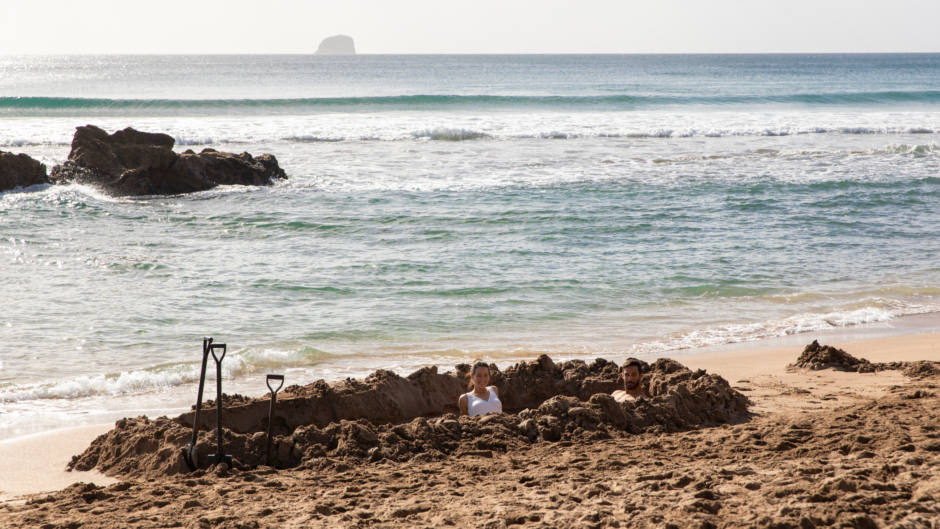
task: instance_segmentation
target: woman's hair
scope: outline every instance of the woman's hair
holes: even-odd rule
[[[474,386],[473,378],[476,372],[480,368],[486,368],[489,372],[489,365],[482,361],[478,361],[474,363],[472,368],[470,372],[470,378],[468,386],[468,389],[473,390]]]

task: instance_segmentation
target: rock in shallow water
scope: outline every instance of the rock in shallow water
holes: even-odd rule
[[[279,179],[288,178],[273,155],[265,154],[254,157],[247,153],[235,154],[206,149],[198,154],[188,150],[180,155],[172,150],[175,140],[167,134],[141,132],[129,127],[110,135],[96,126],[87,125],[76,129],[68,160],[52,169],[51,178],[55,183],[72,182],[93,185],[114,195],[125,196],[179,194],[206,190],[219,185],[268,185]]]
[[[45,165],[25,154],[16,154],[0,151],[0,192],[22,187],[49,183]]]

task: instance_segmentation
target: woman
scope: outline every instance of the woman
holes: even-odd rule
[[[471,377],[471,391],[460,396],[458,400],[458,405],[461,415],[477,416],[492,413],[502,413],[502,405],[495,386],[488,386],[490,375],[488,364],[482,362],[476,362],[472,368]]]

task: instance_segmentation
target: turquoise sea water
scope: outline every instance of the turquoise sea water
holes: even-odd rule
[[[264,393],[263,373],[285,372],[289,384],[362,375],[380,367],[406,372],[425,364],[448,366],[481,357],[504,364],[544,352],[564,358],[680,355],[689,348],[844,328],[940,311],[940,55],[576,56],[176,56],[0,57],[0,150],[28,153],[51,166],[67,158],[73,127],[91,122],[111,131],[129,126],[174,135],[178,147],[274,153],[291,178],[271,188],[222,188],[187,196],[116,199],[84,186],[49,187],[0,193],[0,439],[64,424],[83,424],[137,413],[168,414],[193,401],[202,335],[228,342],[226,392]]]

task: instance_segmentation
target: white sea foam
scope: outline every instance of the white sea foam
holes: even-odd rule
[[[940,153],[940,144],[934,143],[928,144],[895,144],[889,145],[883,148],[873,149],[867,152],[871,154],[904,154],[919,157],[931,155],[935,153]]]
[[[35,185],[23,187],[22,186],[0,192],[0,200],[8,199],[11,203],[17,201],[17,195],[26,194],[31,194],[45,189],[49,187],[49,184],[35,184]]]
[[[178,386],[191,384],[199,379],[200,366],[192,362],[117,373],[75,377],[47,383],[34,383],[0,388],[0,402],[18,402],[53,399],[72,399],[97,396],[139,395],[164,391]],[[325,354],[313,348],[288,349],[266,348],[258,350],[229,351],[222,363],[223,380],[234,379],[255,373],[263,369],[309,366]],[[216,380],[216,368],[211,355],[207,365],[206,381]]]
[[[908,112],[826,112],[772,111],[743,113],[704,111],[671,112],[667,111],[558,112],[536,110],[529,112],[408,112],[298,115],[273,116],[260,120],[252,116],[136,117],[131,124],[139,130],[165,132],[173,136],[178,146],[297,142],[431,140],[442,141],[537,138],[551,139],[598,138],[690,138],[784,136],[814,134],[873,135],[940,134],[940,111]],[[59,161],[65,158],[76,124],[93,123],[110,132],[129,126],[126,119],[88,116],[73,118],[23,118],[0,123],[0,147],[19,147],[29,151],[43,150],[60,152]]]
[[[240,141],[233,139],[219,138],[210,136],[196,137],[188,137],[184,136],[175,138],[175,145],[180,146],[211,145],[219,143],[241,143]]]
[[[889,321],[904,316],[940,312],[940,305],[929,304],[925,305],[892,302],[887,304],[884,300],[872,300],[871,306],[856,309],[840,310],[822,313],[804,313],[785,318],[759,322],[739,323],[680,332],[665,339],[636,344],[632,348],[633,353],[644,355],[653,355],[671,351],[756,341],[766,339]]]
[[[458,141],[479,139],[492,137],[487,133],[465,128],[450,128],[442,127],[440,128],[428,129],[412,132],[412,136],[416,138],[425,138],[430,140],[447,141]]]
[[[294,136],[288,136],[281,139],[290,142],[314,143],[323,142],[339,142],[347,139],[343,137],[319,136],[307,134],[308,135]]]
[[[176,369],[157,371],[139,371],[125,372],[114,375],[81,376],[49,383],[38,383],[0,388],[0,402],[17,402],[50,399],[72,399],[102,395],[111,396],[150,393],[196,380],[198,376],[198,368],[180,367]]]
[[[14,138],[12,139],[0,140],[0,147],[7,148],[16,148],[40,146],[55,146],[59,147],[64,146],[68,146],[70,142],[60,142],[38,141],[34,139],[20,139]]]

